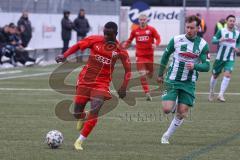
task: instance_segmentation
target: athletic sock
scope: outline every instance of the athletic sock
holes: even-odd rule
[[[220,91],[219,95],[223,95],[227,88],[230,81],[230,78],[226,77],[223,77],[223,79],[221,85]]]
[[[86,140],[86,137],[80,134],[80,137],[79,135],[78,140],[82,141]]]
[[[210,92],[214,92],[215,87],[217,83],[217,79],[214,78],[214,76],[211,76],[210,85]]]
[[[183,119],[179,120],[181,119],[179,119],[175,116],[172,121],[167,131],[166,130],[166,135],[167,137],[171,137],[172,135],[176,130],[183,122]]]
[[[143,89],[145,93],[149,93],[150,91],[149,86],[147,82],[147,78],[145,76],[141,76],[140,79],[142,86]]]
[[[85,122],[82,130],[81,131],[81,135],[87,138],[88,136],[91,132],[95,126],[98,120],[96,115],[89,114],[88,117],[87,121]]]

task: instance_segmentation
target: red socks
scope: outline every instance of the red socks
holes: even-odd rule
[[[145,93],[149,93],[149,88],[146,77],[145,76],[141,76],[140,79],[143,89]]]
[[[85,136],[83,137],[88,137],[88,136],[91,132],[95,126],[98,120],[97,116],[95,115],[93,115],[89,114],[88,117],[87,121],[85,122],[83,128],[81,132],[81,135]]]

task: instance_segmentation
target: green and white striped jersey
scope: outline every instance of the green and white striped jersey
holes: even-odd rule
[[[240,41],[240,35],[239,31],[238,31],[234,29],[233,31],[230,31],[226,28],[222,28],[224,29],[219,30],[215,35],[212,40],[213,43],[217,43],[219,42],[219,47],[216,58],[217,60],[226,61],[234,61],[235,59],[235,54],[234,49]],[[224,41],[220,42],[219,41],[220,38],[225,38]]]
[[[208,71],[209,69],[209,57],[208,55],[209,51],[209,47],[206,41],[203,39],[197,36],[196,38],[192,39],[188,39],[185,34],[183,35],[176,36],[172,39],[171,39],[166,49],[164,54],[169,55],[173,53],[173,59],[168,69],[167,76],[167,80],[181,81],[185,81],[196,82],[198,77],[198,71]],[[192,70],[187,69],[186,64],[188,63],[194,63],[194,69]],[[162,57],[161,65],[167,64],[167,63],[163,61],[168,61],[169,58],[165,60]],[[198,65],[206,62],[206,60],[208,64],[202,68],[203,67]]]

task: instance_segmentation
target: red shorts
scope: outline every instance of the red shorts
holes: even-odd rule
[[[105,84],[98,84],[90,85],[82,84],[78,84],[76,88],[76,93],[75,100],[74,98],[75,103],[85,105],[88,101],[97,97],[99,98],[100,97],[104,99],[104,100],[108,100],[112,97],[109,90],[109,86]]]

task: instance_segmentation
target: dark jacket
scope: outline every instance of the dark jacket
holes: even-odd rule
[[[9,43],[10,43],[10,37],[9,39],[10,35],[11,34],[6,33],[4,30],[4,28],[0,28],[0,48],[1,48]]]
[[[62,40],[70,40],[71,38],[71,32],[73,28],[73,24],[69,18],[65,17],[63,17],[61,22],[62,30],[61,34],[62,38]]]
[[[24,29],[24,31],[21,36],[22,39],[25,39],[29,41],[32,37],[32,28],[31,23],[28,18],[21,17],[18,22],[19,23],[17,23],[19,27],[23,27]]]
[[[79,15],[74,21],[74,29],[77,33],[77,36],[85,37],[89,31],[90,30],[90,26],[87,19],[83,16],[81,16]]]

